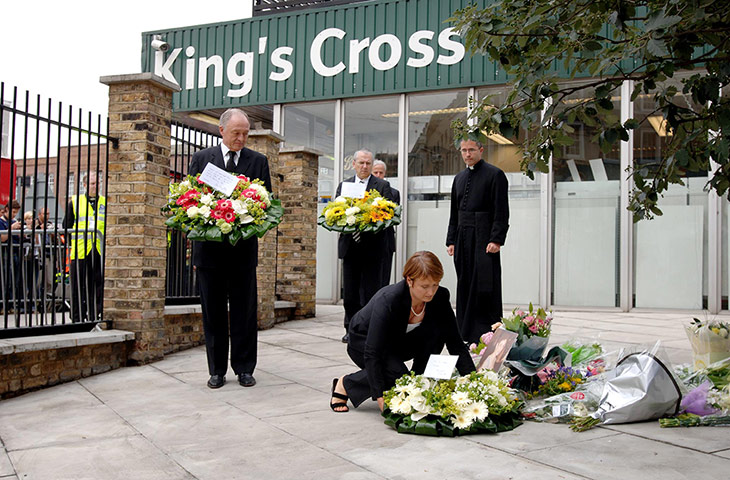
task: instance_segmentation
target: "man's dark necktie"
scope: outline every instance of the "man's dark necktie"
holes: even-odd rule
[[[236,153],[237,152],[231,151],[228,152],[228,157],[229,157],[226,163],[226,170],[230,172],[234,172],[236,167],[234,159],[235,159]]]

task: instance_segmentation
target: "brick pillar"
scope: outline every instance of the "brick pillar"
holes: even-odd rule
[[[318,192],[318,158],[321,153],[306,147],[282,148],[279,153],[279,172],[282,176],[280,187],[282,204],[285,209],[285,216],[279,227],[277,253],[277,297],[281,300],[296,302],[294,314],[295,319],[315,317],[316,279],[317,196]]]
[[[135,345],[129,357],[130,364],[142,364],[163,358],[165,338],[164,318],[166,247],[166,230],[160,210],[166,203],[169,179],[170,127],[172,112],[172,93],[180,89],[176,85],[150,73],[100,77],[100,82],[109,86],[109,135],[119,139],[119,147],[110,154],[108,172],[104,316],[113,322],[114,328],[135,332]]]
[[[275,323],[275,315],[274,308],[276,297],[276,250],[277,234],[276,230],[270,230],[258,243],[258,259],[257,276],[258,298],[258,329],[267,329],[273,327]],[[267,157],[269,165],[273,191],[275,195],[279,198],[280,186],[279,163],[279,145],[283,140],[282,136],[271,130],[250,130],[246,146],[251,149],[260,153]]]

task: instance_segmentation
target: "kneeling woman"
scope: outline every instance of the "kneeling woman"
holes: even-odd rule
[[[352,318],[349,330],[348,354],[361,370],[333,380],[331,406],[335,412],[348,412],[347,398],[357,407],[369,397],[377,401],[380,409],[384,408],[383,393],[394,386],[396,380],[409,371],[404,362],[413,359],[412,371],[422,374],[431,354],[440,354],[445,344],[450,354],[459,356],[457,367],[460,374],[465,375],[474,370],[474,364],[459,333],[448,290],[438,285],[443,276],[443,268],[436,255],[426,250],[416,253],[408,259],[404,268],[402,281],[379,290],[362,310]]]

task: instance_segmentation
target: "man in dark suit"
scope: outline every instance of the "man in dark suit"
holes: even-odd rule
[[[347,343],[350,320],[370,299],[384,285],[382,274],[382,262],[387,250],[386,236],[384,231],[374,233],[341,234],[338,241],[338,258],[343,259],[343,297],[345,310],[344,325],[346,332],[342,339],[343,343]],[[371,175],[373,160],[373,153],[364,149],[356,152],[353,156],[353,163],[356,174],[338,185],[335,196],[340,196],[343,182],[365,183],[365,190],[375,189],[385,198],[393,200],[392,192],[388,182]]]
[[[240,240],[235,247],[226,242],[193,242],[193,263],[196,268],[200,292],[207,357],[210,377],[207,385],[211,388],[219,388],[225,384],[228,361],[229,329],[230,324],[231,366],[241,386],[249,387],[256,384],[253,374],[257,357],[257,292],[256,273],[258,247],[257,236],[246,240]],[[236,174],[262,180],[268,191],[272,190],[269,168],[266,156],[244,147],[251,126],[247,116],[241,109],[228,109],[220,118],[221,144],[195,153],[190,164],[190,175],[202,173],[208,162]]]
[[[393,257],[396,250],[395,227],[391,226],[385,230],[386,240],[387,244],[386,251],[386,255],[383,256],[383,262],[382,266],[383,272],[383,281],[384,285],[390,284],[391,273],[392,269]],[[385,180],[387,165],[381,160],[373,160],[372,175],[378,178]],[[391,190],[393,195],[393,200],[400,205],[400,195],[399,191],[391,186]]]

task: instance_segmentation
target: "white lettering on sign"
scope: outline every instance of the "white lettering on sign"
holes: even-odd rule
[[[214,87],[220,87],[223,83],[223,58],[217,54],[208,58],[200,56],[198,64],[198,88],[206,88],[207,86],[208,71],[211,66],[214,67],[213,74],[214,72]]]
[[[451,56],[439,55],[437,63],[444,65],[452,65],[460,62],[464,58],[465,52],[465,47],[458,41],[451,40],[451,36],[459,36],[458,32],[452,28],[447,28],[440,33],[438,39],[439,46],[454,53]]]
[[[395,35],[389,34],[384,34],[375,38],[370,46],[370,49],[368,55],[371,66],[378,70],[384,71],[394,67],[399,63],[402,51],[402,47],[400,41]],[[386,60],[381,59],[380,54],[381,46],[388,44],[390,47],[390,57]]]
[[[333,37],[341,39],[346,35],[346,32],[337,28],[328,28],[316,35],[310,48],[310,57],[312,66],[317,73],[325,77],[330,77],[336,75],[345,69],[344,63],[340,62],[332,67],[327,67],[322,60],[322,47],[325,41],[326,40]]]
[[[347,70],[347,74],[359,74],[363,62],[367,62],[374,70],[385,71],[395,68],[404,60],[407,67],[422,68],[433,64],[434,60],[441,65],[455,65],[465,58],[465,49],[458,32],[452,28],[446,28],[439,32],[434,44],[435,31],[420,29],[409,36],[405,54],[401,40],[395,35],[387,33],[371,38],[347,39],[347,32],[339,28],[326,28],[315,36],[309,48],[309,61],[312,69],[321,77],[333,77]],[[234,52],[226,61],[221,55],[197,56],[196,48],[190,45],[185,48],[185,58],[180,75],[186,90],[208,88],[211,74],[214,88],[223,86],[224,73],[230,86],[225,96],[237,98],[247,96],[253,89],[255,65],[270,64],[269,80],[276,82],[286,81],[292,77],[294,70],[295,47],[279,46],[268,53],[268,37],[261,37],[254,41],[255,50]],[[153,73],[180,86],[173,70],[183,48],[172,48],[166,57],[163,51],[155,51]],[[265,58],[261,55],[269,55],[268,64]]]
[[[411,35],[409,39],[409,48],[415,53],[423,56],[420,58],[410,57],[407,62],[407,65],[411,67],[418,68],[427,66],[434,60],[434,49],[430,46],[420,42],[423,40],[433,40],[434,32],[427,30],[420,30]]]
[[[194,88],[195,84],[195,58],[191,58],[195,55],[195,48],[192,46],[188,46],[185,51],[186,55],[188,58],[186,61],[186,73],[185,88],[189,90]]]
[[[229,60],[227,66],[227,75],[228,79],[232,85],[241,85],[241,88],[236,90],[232,88],[228,90],[227,95],[230,97],[241,97],[247,95],[252,90],[253,68],[253,52],[240,52],[233,55]],[[243,62],[243,74],[238,74],[238,64]]]
[[[272,51],[271,62],[274,67],[281,69],[281,72],[271,72],[269,79],[273,81],[282,81],[288,79],[293,72],[293,64],[289,61],[281,57],[286,56],[291,56],[293,52],[293,47],[280,47]]]

